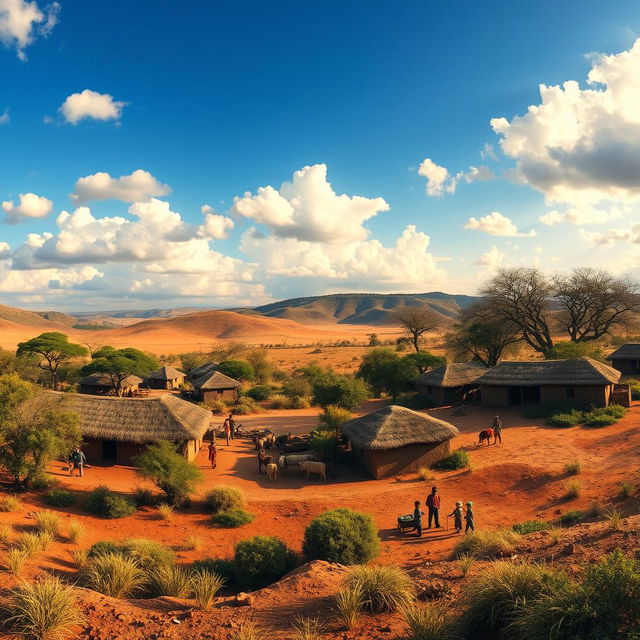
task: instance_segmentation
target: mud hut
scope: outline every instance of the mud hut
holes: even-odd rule
[[[188,373],[186,377],[189,381],[193,382],[206,375],[211,375],[215,371],[216,371],[219,364],[216,362],[211,361],[203,364],[193,369]]]
[[[607,357],[607,360],[611,362],[613,367],[623,375],[628,376],[640,376],[640,343],[625,343]]]
[[[459,432],[453,425],[428,415],[395,405],[390,405],[372,413],[347,421],[341,426],[341,430],[348,439],[355,459],[376,479],[412,472],[423,466],[430,466],[450,453],[450,440]]]
[[[598,361],[586,357],[566,360],[517,361],[502,361],[478,379],[480,387],[482,405],[503,407],[526,404],[542,404],[572,407],[605,406],[614,403],[630,406],[630,395],[628,385],[617,384],[621,376],[620,372]]]
[[[456,404],[461,402],[474,400],[479,396],[477,380],[488,370],[482,363],[450,363],[424,373],[417,377],[414,381],[420,400],[434,407]]]
[[[241,383],[217,371],[210,374],[206,374],[193,382],[195,398],[204,402],[212,402],[218,400],[224,401],[226,403],[235,402],[238,397],[238,391],[241,386]]]
[[[89,463],[106,463],[128,465],[132,464],[132,458],[141,452],[146,445],[164,440],[180,445],[183,455],[191,461],[199,452],[204,434],[209,429],[211,413],[197,405],[168,394],[147,398],[124,398],[60,393],[46,390],[46,393],[58,395],[64,410],[74,412],[79,416],[84,445],[83,449]]]
[[[149,374],[145,381],[150,388],[159,389],[166,389],[170,390],[177,389],[185,382],[185,374],[170,366],[164,366],[159,369]]]
[[[106,373],[95,373],[88,376],[81,378],[79,382],[79,392],[82,394],[97,395],[115,395],[116,393],[110,376]],[[122,395],[129,396],[136,394],[139,390],[139,386],[143,383],[143,379],[134,375],[130,375],[122,382]]]

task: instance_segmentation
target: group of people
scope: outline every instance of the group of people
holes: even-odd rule
[[[462,501],[457,501],[454,510],[446,517],[453,517],[456,533],[460,533],[463,528],[463,519],[466,523],[465,530],[465,534],[470,531],[474,532],[474,521],[473,502],[466,502],[466,509],[464,509]],[[428,524],[427,528],[441,528],[439,519],[440,515],[441,498],[435,485],[426,499],[426,504],[428,511]],[[422,533],[422,517],[424,513],[421,509],[421,501],[415,501],[414,506],[414,525],[417,537],[421,537]]]
[[[234,440],[236,436],[236,422],[231,411],[228,416],[225,418],[223,426],[227,447],[230,443],[230,440]],[[211,441],[208,447],[208,459],[211,465],[211,469],[215,469],[217,466],[217,448],[214,436],[212,435]]]
[[[75,470],[77,477],[83,477],[84,473],[84,467],[86,463],[86,456],[78,446],[67,456],[68,475],[72,476]]]

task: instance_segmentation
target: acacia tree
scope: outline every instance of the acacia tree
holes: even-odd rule
[[[51,385],[53,389],[58,389],[58,370],[61,365],[73,359],[87,355],[87,349],[81,345],[68,342],[68,338],[65,334],[58,332],[46,332],[25,342],[18,343],[17,356],[34,355],[40,357],[39,366],[41,369],[49,371],[51,380]]]
[[[52,460],[67,453],[80,444],[81,438],[78,416],[72,412],[64,411],[61,406],[62,399],[39,392],[35,386],[22,380],[15,374],[0,376],[0,466],[13,477],[15,482],[24,484],[45,473],[48,465]]]
[[[487,311],[500,322],[507,322],[516,327],[520,338],[537,352],[544,353],[553,348],[552,327],[552,312],[553,286],[547,277],[535,268],[503,268],[480,289],[480,295],[483,296]]]
[[[618,278],[605,271],[588,268],[575,269],[568,275],[556,275],[553,280],[554,288],[554,297],[561,310],[558,316],[559,323],[572,342],[584,342],[597,340],[610,333],[615,327],[628,325],[640,309],[640,288],[638,282],[627,278]]]
[[[152,371],[158,368],[159,364],[156,358],[137,349],[131,347],[120,349],[116,349],[110,346],[104,346],[93,353],[91,362],[82,368],[82,375],[88,375],[94,373],[104,373],[108,375],[117,396],[122,396],[124,382],[129,376],[134,375],[145,377]]]
[[[504,351],[520,340],[519,328],[511,322],[495,317],[487,306],[479,301],[461,312],[460,322],[455,326],[453,331],[445,335],[445,342],[448,350],[452,352],[456,357],[466,360],[470,357],[481,362],[489,367],[495,366],[502,357]]]
[[[416,352],[420,352],[420,343],[423,338],[424,334],[437,328],[441,324],[440,319],[437,313],[427,306],[408,306],[402,308],[395,312],[394,317],[405,333],[407,338],[412,344]]]

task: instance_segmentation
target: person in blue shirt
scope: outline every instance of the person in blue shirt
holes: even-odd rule
[[[416,533],[416,537],[421,537],[422,533],[422,520],[421,520],[423,513],[420,508],[420,501],[414,501],[414,521]]]
[[[473,502],[466,502],[465,522],[466,520],[465,535],[470,530],[475,533],[474,523]]]

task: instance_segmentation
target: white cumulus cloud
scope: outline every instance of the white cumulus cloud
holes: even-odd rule
[[[38,35],[47,35],[57,22],[60,8],[59,3],[54,2],[41,8],[36,1],[20,0],[0,0],[0,42],[8,47],[15,47],[20,60],[26,60],[25,50]]]
[[[73,192],[70,196],[74,203],[80,204],[92,201],[100,201],[114,199],[126,202],[143,202],[155,197],[168,195],[171,191],[169,186],[161,183],[150,173],[142,169],[138,169],[129,174],[114,179],[108,172],[100,172],[77,179]]]
[[[59,109],[64,118],[67,122],[76,125],[81,119],[110,120],[119,120],[126,102],[115,101],[111,95],[107,94],[103,94],[87,89],[80,92],[69,95]]]
[[[45,197],[39,196],[33,193],[27,193],[23,194],[19,194],[19,200],[16,206],[13,201],[2,201],[2,208],[6,215],[5,221],[11,224],[19,222],[29,218],[42,218],[48,215],[51,211],[53,206],[53,202]]]
[[[216,239],[222,239],[227,238],[230,232],[234,228],[234,223],[232,219],[223,215],[215,213],[214,209],[209,205],[203,205],[200,210],[204,217],[204,222],[199,228],[198,234],[202,237]]]
[[[495,179],[495,175],[489,167],[482,165],[478,167],[471,165],[466,173],[461,171],[455,174],[450,174],[447,168],[438,165],[429,158],[425,158],[420,164],[418,170],[418,174],[426,178],[427,182],[426,189],[427,196],[438,196],[454,193],[460,181],[463,180],[468,183],[479,181],[487,181]]]
[[[630,203],[640,199],[640,71],[640,38],[629,50],[615,55],[592,56],[593,63],[587,78],[587,89],[574,80],[555,86],[540,85],[540,104],[530,106],[526,114],[511,119],[493,118],[490,124],[500,137],[500,145],[504,153],[516,162],[516,173],[520,181],[542,192],[549,203],[573,207],[593,206],[599,203]],[[555,223],[561,215],[553,214],[547,220]]]
[[[389,210],[389,206],[383,198],[368,198],[360,196],[337,195],[327,180],[327,167],[323,164],[316,164],[294,172],[292,182],[285,182],[277,189],[271,186],[260,187],[255,195],[248,192],[242,197],[236,197],[231,210],[233,214],[254,220],[267,226],[275,235],[313,242],[342,243],[365,239],[369,234],[362,224],[380,212]]]
[[[494,236],[515,237],[535,237],[537,233],[533,230],[526,232],[520,232],[515,224],[509,218],[498,212],[495,211],[479,218],[471,217],[464,225],[464,229],[477,230]]]
[[[502,265],[506,257],[506,254],[498,250],[498,248],[494,245],[486,252],[482,254],[477,258],[476,263],[478,265],[492,270]]]

